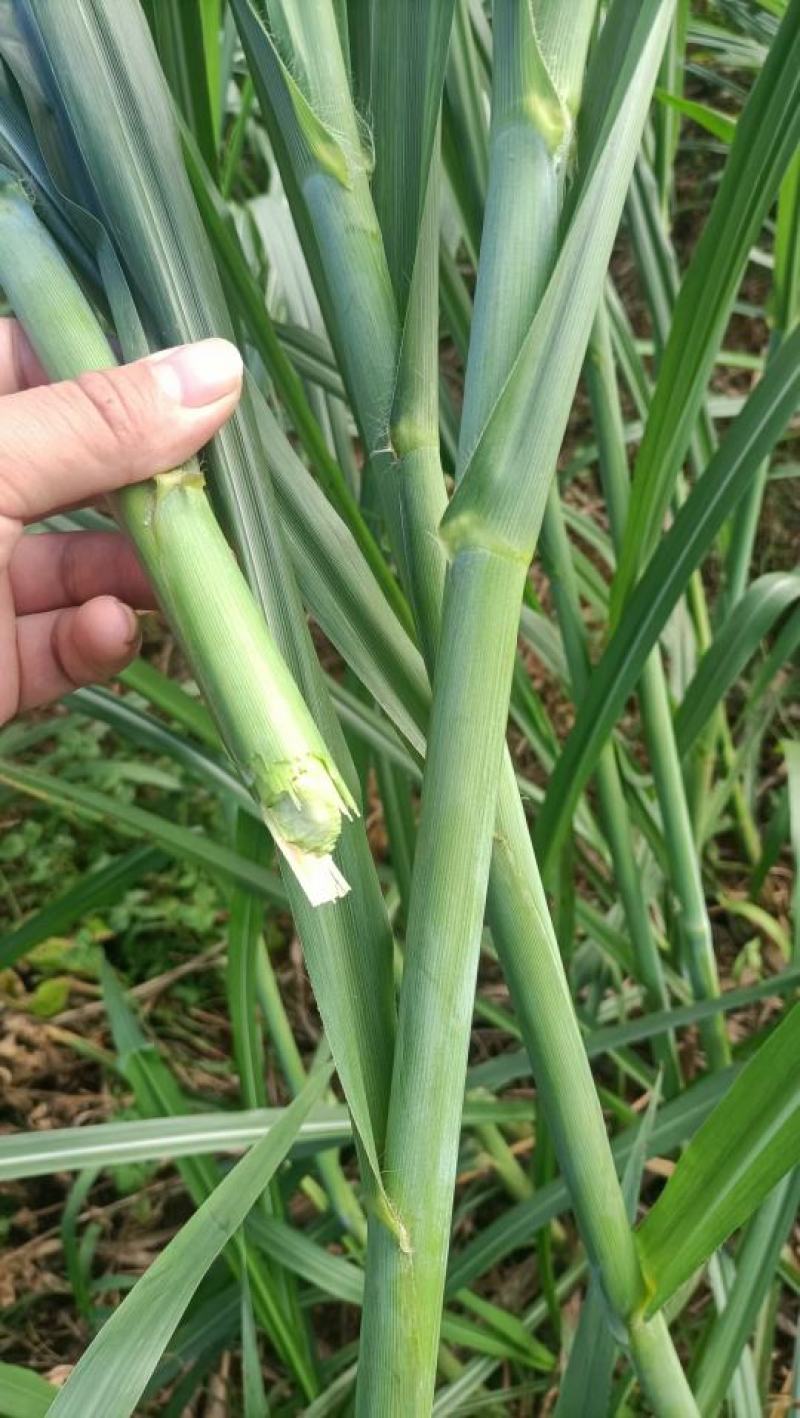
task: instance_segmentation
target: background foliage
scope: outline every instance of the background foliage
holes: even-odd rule
[[[67,13],[50,0],[0,4],[0,161],[19,171],[126,352],[217,332],[237,338],[251,374],[240,416],[205,459],[215,507],[303,692],[364,807],[341,846],[351,897],[317,915],[299,898],[224,753],[171,632],[149,617],[142,657],[121,680],[0,730],[0,984],[2,1015],[0,1414],[81,1413],[346,1413],[353,1411],[361,1306],[366,1308],[359,1411],[425,1413],[436,1370],[435,1414],[787,1413],[798,1400],[796,1223],[800,1154],[800,831],[798,406],[800,402],[800,3],[768,0],[659,4],[576,5],[566,28],[555,5],[469,0],[404,8],[366,1],[82,0]],[[388,1342],[426,1352],[398,1378],[380,1365]],[[675,1352],[695,1394],[658,1404],[676,1386]],[[406,1254],[431,1262],[409,1292]]]

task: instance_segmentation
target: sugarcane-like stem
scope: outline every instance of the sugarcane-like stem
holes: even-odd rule
[[[400,1245],[381,1222],[372,1220],[358,1387],[359,1414],[388,1413],[420,1418],[430,1412],[438,1349],[438,1320],[442,1303],[463,1088],[501,757],[525,564],[472,549],[458,554],[447,576],[437,677],[446,690],[434,698],[423,786],[384,1167],[385,1187],[408,1238]],[[469,773],[455,774],[449,768],[449,754],[470,765]],[[417,1103],[425,1096],[425,1127],[419,1127]]]
[[[331,857],[345,817],[355,812],[355,805],[258,610],[207,500],[198,463],[193,459],[181,469],[160,475],[116,494],[112,500],[117,519],[131,536],[164,610],[185,651],[239,772],[261,806],[262,814],[276,842],[313,904],[335,899],[348,889]],[[21,185],[13,179],[0,182],[0,282],[42,363],[52,379],[72,378],[90,370],[114,367],[115,359],[95,315],[52,238],[39,221]]]
[[[660,1312],[649,1323],[637,1320],[628,1327],[631,1353],[639,1375],[659,1418],[700,1418],[700,1410],[670,1340],[666,1321]]]
[[[500,739],[501,769],[488,898],[488,919],[532,1060],[537,1084],[591,1257],[600,1270],[613,1309],[624,1324],[642,1303],[642,1279],[594,1085],[572,1005],[510,761]],[[443,1265],[446,1226],[450,1215],[450,1178],[442,1175],[443,1160],[451,1155],[446,1132],[440,1139],[438,1173],[428,1145],[413,1142],[413,1094],[426,1087],[418,1053],[456,1055],[456,1022],[443,999],[428,1015],[404,1016],[405,982],[399,1035],[414,1040],[397,1054],[388,1135],[387,1186],[408,1231],[411,1256],[402,1254],[376,1227],[371,1234],[367,1284],[375,1305],[366,1309],[359,1380],[360,1412],[425,1413],[432,1377],[420,1374],[421,1365],[433,1363],[430,1334],[439,1301],[435,1265]],[[409,586],[430,666],[435,665],[437,696],[453,694],[455,703],[469,695],[468,666],[482,655],[474,627],[464,627],[461,664],[451,642],[450,599],[453,590],[452,571],[447,584],[442,635],[429,584]],[[435,545],[436,519],[444,507],[441,481],[424,497],[417,483],[400,477],[400,524],[389,522],[395,542]],[[428,957],[424,978],[429,997],[458,979],[451,921],[444,921],[434,960]],[[414,891],[430,902],[445,871],[437,858],[443,850],[441,827],[429,843],[420,837],[417,857],[426,865],[414,881]],[[549,161],[541,138],[524,127],[516,146],[502,116],[502,143],[518,177],[521,146],[525,159],[540,168]],[[474,756],[492,752],[485,742],[487,724],[473,712],[473,736],[465,734],[463,743],[448,739],[448,751],[472,768]],[[647,1329],[647,1341],[667,1369],[679,1367],[666,1327]],[[502,226],[512,220],[503,201],[486,218],[481,266],[483,276],[492,267],[492,217]],[[476,364],[485,373],[489,363],[481,336],[491,339],[492,281],[489,275],[483,328],[478,324]],[[537,299],[551,248],[542,230],[538,254],[543,266],[533,272],[529,299]],[[526,228],[526,194],[534,200],[534,189],[523,182],[511,225]],[[433,754],[445,752],[430,735],[422,819],[430,782],[438,782]],[[406,978],[419,946],[412,907],[408,936]],[[473,873],[462,887],[473,908],[482,880]],[[492,390],[476,381],[473,396],[491,404]],[[400,412],[413,425],[413,387],[407,402]],[[409,1120],[403,1132],[397,1097],[403,1098]],[[643,1381],[658,1395],[653,1376],[639,1366]],[[493,595],[513,595],[511,569],[506,586]],[[520,332],[525,328],[525,301],[519,300]],[[502,233],[495,231],[496,253],[502,261]],[[464,1050],[470,1022],[465,1020],[459,1050]],[[427,796],[430,821],[437,815]],[[484,599],[483,615],[492,603]]]
[[[298,692],[243,580],[231,552],[213,516],[198,471],[189,465],[177,475],[169,474],[131,488],[114,500],[120,520],[133,538],[167,616],[181,640],[228,749],[261,807],[266,823],[296,874],[303,882],[304,855],[329,856],[338,837],[342,811],[352,811],[352,800],[328,755]]]
[[[487,917],[532,1064],[538,1092],[588,1253],[599,1274],[611,1308],[623,1325],[643,1300],[643,1285],[633,1239],[597,1093],[576,1015],[510,758],[506,754],[502,768],[487,905]]]
[[[397,378],[400,335],[389,273],[381,254],[370,192],[356,171],[344,185],[308,152],[298,156],[283,143],[278,115],[281,101],[279,86],[261,81],[257,72],[256,82],[292,207],[303,216],[298,228],[329,317],[327,323],[364,438],[378,471],[378,487],[387,485],[383,509],[393,550],[414,607],[423,646],[439,687],[445,672],[438,648],[445,561],[438,525],[447,503],[438,460],[424,455],[429,414],[421,380]],[[643,1298],[640,1270],[599,1102],[552,927],[512,766],[501,735],[496,745],[501,768],[487,914],[584,1239],[601,1276],[612,1307],[621,1318],[632,1315]],[[405,1250],[378,1219],[371,1218],[364,1331],[359,1362],[359,1408],[363,1413],[428,1413],[436,1358],[440,1286],[432,1271],[443,1266],[452,1196],[451,1176],[435,1174],[437,1227],[427,1261],[421,1239],[432,1235],[414,1200],[413,1176],[434,1174],[419,1137],[408,1157],[391,1143],[392,1162],[383,1170],[392,1199],[396,1185],[411,1192]],[[415,1053],[409,1055],[410,1020],[407,1016],[394,1079],[405,1073],[404,1089],[421,1088]],[[269,57],[239,0],[235,6],[250,57]],[[414,1408],[407,1406],[408,1368],[424,1358],[431,1371],[418,1377]],[[438,951],[435,987],[439,1000],[454,962]],[[326,113],[340,101],[315,73],[308,92],[322,90]],[[425,1284],[413,1287],[408,1246],[426,1267]],[[470,897],[482,886],[459,867],[455,878]],[[472,778],[474,743],[469,743],[458,779]],[[437,1030],[450,1019],[445,1008],[435,1021],[427,1011],[421,1023]],[[391,409],[390,444],[400,461],[386,457],[386,409]],[[430,846],[443,852],[449,831],[443,826]],[[423,1099],[416,1096],[409,1102],[409,1116],[419,1120]],[[670,1349],[669,1334],[659,1329],[653,1342]],[[465,1056],[469,1025],[464,1019],[459,1054]],[[433,862],[424,867],[426,889],[436,876]],[[441,1139],[441,1158],[453,1142],[449,1128]],[[445,1076],[454,1071],[454,1057],[442,1057]],[[469,671],[452,666],[461,689]],[[465,665],[478,647],[465,639]],[[307,62],[328,64],[313,47]],[[463,941],[454,946],[448,930],[449,949],[468,954]],[[517,184],[515,202],[529,193],[525,184]],[[425,1125],[424,1141],[432,1142],[435,1128]],[[415,863],[427,860],[420,840]],[[431,1091],[425,1084],[425,1123]],[[451,639],[451,618],[441,648]],[[427,990],[435,983],[424,975]]]

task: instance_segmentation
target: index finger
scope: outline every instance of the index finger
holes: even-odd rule
[[[47,382],[47,378],[26,337],[19,323],[11,317],[0,318],[0,397],[36,387]]]

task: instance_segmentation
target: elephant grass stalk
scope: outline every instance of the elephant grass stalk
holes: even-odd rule
[[[344,818],[354,814],[357,808],[260,614],[211,510],[198,461],[123,490],[112,498],[116,517],[131,537],[173,629],[180,640],[234,762],[261,809],[265,824],[313,905],[340,898],[349,889],[332,856]],[[37,217],[21,183],[14,177],[0,178],[0,283],[50,378],[65,379],[114,367],[116,361],[107,339],[87,299],[51,235]]]
[[[272,0],[268,15],[290,13],[298,47],[292,71],[301,75],[318,124],[299,121],[269,33],[247,0],[234,0],[235,13],[287,191],[343,374],[368,449],[390,539],[412,603],[436,688],[427,756],[383,1176],[397,1224],[392,1231],[372,1217],[358,1384],[358,1412],[426,1413],[432,1389],[457,1140],[454,1126],[471,1013],[486,877],[491,859],[487,913],[585,1241],[623,1328],[642,1302],[641,1274],[601,1114],[503,736],[521,595],[560,435],[552,418],[540,425],[548,446],[525,518],[524,545],[506,547],[490,512],[471,509],[440,529],[449,543],[449,571],[439,527],[446,502],[438,457],[425,454],[428,411],[420,358],[430,357],[430,329],[411,328],[417,290],[417,321],[428,313],[436,281],[423,256],[427,227],[421,216],[419,248],[404,251],[397,271],[389,272],[373,204],[352,144],[341,170],[332,163],[321,114],[336,113],[339,134],[348,78],[337,45],[302,44],[304,8],[292,0]],[[695,1411],[664,1324],[629,1329],[632,1348],[646,1387],[657,1390],[667,1373],[688,1414]],[[404,122],[376,124],[376,164],[385,159],[394,132],[401,146],[408,114],[422,110],[398,85]],[[522,461],[513,433],[495,466],[508,470]],[[404,54],[405,83],[413,89],[419,65]],[[419,1128],[418,1112],[423,1096],[436,1122]],[[380,53],[381,9],[374,17],[373,53]],[[562,369],[564,351],[553,352],[551,370]],[[404,298],[402,337],[396,301]],[[465,478],[452,505],[464,503]]]

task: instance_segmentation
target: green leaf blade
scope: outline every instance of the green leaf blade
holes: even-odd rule
[[[800,1158],[800,1090],[797,1083],[800,1060],[800,1006],[796,1004],[751,1060],[691,1142],[662,1193],[638,1230],[637,1242],[649,1293],[646,1314],[653,1315],[713,1252],[745,1220],[779,1180]]]
[[[306,1087],[271,1131],[234,1168],[164,1250],[112,1316],[85,1353],[49,1411],[58,1418],[84,1418],[87,1411],[103,1412],[106,1418],[129,1418],[188,1302],[212,1262],[236,1232],[287,1153],[301,1125],[315,1103],[320,1101],[333,1069],[324,1065],[312,1075]]]

